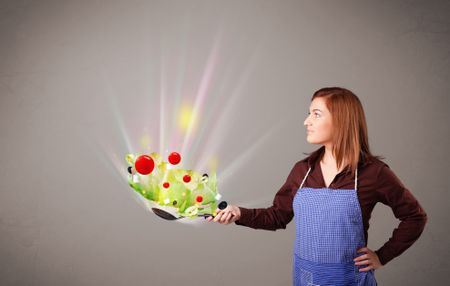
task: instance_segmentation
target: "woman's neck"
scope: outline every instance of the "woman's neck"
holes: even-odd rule
[[[344,161],[339,170],[338,170],[336,158],[334,157],[332,149],[332,146],[328,145],[323,145],[325,146],[325,150],[323,154],[321,159],[321,163],[325,166],[327,166],[335,169],[339,171],[341,171],[346,165]]]
[[[332,150],[332,146],[326,145],[324,145],[325,149],[321,159],[322,163],[326,165],[336,165],[336,160],[333,154]]]

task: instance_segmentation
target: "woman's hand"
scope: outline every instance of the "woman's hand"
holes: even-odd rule
[[[380,261],[377,254],[368,248],[365,247],[358,249],[357,252],[362,252],[367,253],[354,259],[355,263],[355,265],[368,265],[367,267],[359,269],[359,273],[360,272],[368,271],[372,269],[377,269],[383,266]]]
[[[227,225],[236,221],[240,219],[241,213],[239,207],[232,205],[228,205],[225,209],[221,210],[222,209],[217,209],[216,211],[217,215],[213,218],[212,216],[206,218],[207,222],[212,221]]]

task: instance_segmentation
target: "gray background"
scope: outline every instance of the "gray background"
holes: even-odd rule
[[[380,285],[443,285],[449,278],[448,241],[449,131],[450,1],[77,1],[15,1],[1,1],[0,8],[0,281],[1,285],[198,285],[291,285],[292,245],[295,234],[292,221],[286,229],[274,232],[251,229],[235,225],[170,223],[160,219],[146,210],[126,184],[124,155],[136,148],[145,129],[152,138],[151,150],[180,147],[159,128],[170,130],[178,97],[195,99],[204,78],[208,75],[199,125],[203,130],[186,153],[185,166],[197,166],[200,157],[218,156],[219,190],[228,202],[247,207],[268,207],[294,163],[319,146],[307,144],[303,125],[312,93],[320,87],[337,85],[349,88],[359,96],[365,108],[372,152],[386,157],[386,161],[421,203],[429,216],[429,222],[420,239],[408,251],[375,272]],[[371,222],[368,248],[378,249],[390,236],[398,222],[388,207],[377,203]],[[161,98],[166,104],[161,113]]]

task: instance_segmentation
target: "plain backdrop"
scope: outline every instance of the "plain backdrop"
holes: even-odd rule
[[[0,0],[0,285],[290,285],[294,229],[292,222],[286,230],[268,231],[202,222],[195,225],[164,221],[145,209],[126,182],[125,153],[139,150],[141,137],[146,134],[151,150],[180,149],[186,137],[172,140],[177,109],[183,100],[199,103],[199,131],[191,136],[184,166],[194,166],[214,155],[217,160],[220,193],[229,203],[251,208],[268,207],[294,164],[319,146],[306,143],[303,122],[307,114],[312,93],[323,86],[343,86],[355,92],[362,101],[367,117],[370,143],[373,153],[384,156],[387,163],[423,206],[429,217],[424,233],[410,249],[375,272],[379,285],[444,285],[449,279],[449,177],[450,1],[62,1]],[[368,247],[375,250],[388,240],[398,223],[389,207],[378,203],[371,217]]]

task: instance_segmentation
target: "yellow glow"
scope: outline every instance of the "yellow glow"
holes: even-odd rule
[[[212,172],[217,172],[218,162],[218,161],[217,157],[211,157],[208,162],[208,170],[210,170]]]
[[[197,124],[197,119],[193,111],[193,107],[187,104],[185,104],[180,107],[180,109],[178,113],[178,125],[181,130],[185,132],[187,132],[190,128],[194,131]],[[192,125],[191,127],[189,126]]]
[[[151,142],[150,136],[146,130],[145,133],[141,136],[140,140],[140,144],[141,148],[145,149],[150,150],[150,146]]]
[[[133,164],[133,161],[135,157],[133,154],[127,154],[126,157],[126,159],[129,164]]]

